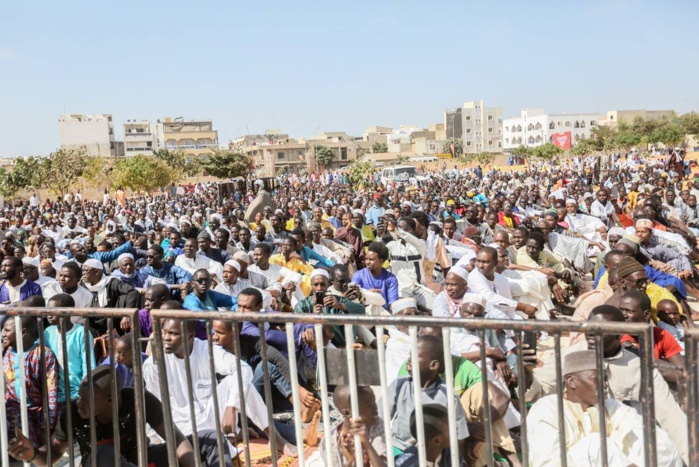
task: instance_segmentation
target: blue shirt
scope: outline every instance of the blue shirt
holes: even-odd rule
[[[379,222],[379,218],[383,216],[385,212],[385,208],[378,206],[375,203],[366,213],[366,224],[372,224],[375,226],[377,226]]]
[[[150,265],[146,266],[140,270],[142,274],[165,280],[168,285],[175,285],[193,281],[192,275],[182,268],[167,262],[163,262],[161,268],[157,270]]]
[[[80,324],[74,324],[72,328],[65,335],[69,376],[70,396],[71,400],[77,400],[79,388],[81,382],[87,375],[87,364],[85,356],[85,332],[84,327]],[[64,362],[62,345],[58,326],[54,325],[45,329],[44,333],[44,337],[46,344],[56,356],[59,372],[59,402],[65,402]],[[90,346],[90,355],[91,369],[97,366],[92,346]],[[90,343],[93,341],[91,336],[88,338]]]
[[[312,249],[307,246],[303,246],[301,252],[301,256],[304,261],[309,262],[309,259],[313,259],[325,267],[330,268],[336,264],[334,262],[322,256]]]
[[[193,311],[217,311],[219,307],[227,308],[233,311],[237,311],[237,297],[233,297],[225,294],[213,291],[208,291],[203,301],[201,300],[193,293],[188,294],[183,303],[184,308]]]

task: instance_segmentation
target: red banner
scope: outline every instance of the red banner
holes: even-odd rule
[[[571,132],[565,132],[563,133],[555,133],[553,136],[553,141],[554,145],[562,149],[567,150],[571,149]]]

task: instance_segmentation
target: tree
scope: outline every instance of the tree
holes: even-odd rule
[[[405,164],[410,161],[410,157],[402,154],[399,154],[396,160],[396,164],[403,165],[401,164]]]
[[[571,148],[570,153],[575,156],[581,157],[585,157],[595,153],[597,150],[594,142],[588,139],[580,140]]]
[[[360,148],[357,148],[356,155],[357,160],[359,160],[371,151],[368,150],[370,149],[358,147]]]
[[[171,182],[177,183],[184,177],[197,175],[201,167],[200,160],[190,156],[182,150],[171,151],[166,149],[162,149],[154,151],[154,157],[164,162],[170,169],[172,174],[172,178]]]
[[[531,150],[525,146],[521,145],[516,148],[512,150],[512,155],[519,157],[525,158],[526,159],[530,157],[531,157]]]
[[[489,165],[490,164],[494,161],[496,154],[497,153],[488,152],[484,152],[477,154],[476,157],[475,157],[479,164],[485,165]]]
[[[386,144],[384,143],[377,142],[372,145],[372,153],[386,153],[388,152],[388,148]]]
[[[642,138],[640,134],[635,132],[632,127],[624,122],[619,122],[615,136],[615,146],[620,149],[627,151],[641,143]]]
[[[207,160],[202,161],[201,165],[208,174],[220,179],[229,179],[241,176],[246,178],[254,167],[254,163],[251,157],[238,153],[230,151],[226,151],[216,150],[213,154],[209,155]]]
[[[684,134],[693,136],[695,139],[699,139],[699,113],[692,112],[683,115],[679,117],[681,125],[683,129]]]
[[[88,157],[84,149],[77,150],[73,149],[67,150],[61,149],[44,158],[39,159],[39,175],[40,185],[45,187],[54,194],[62,198],[69,190],[82,176],[88,161]]]
[[[682,144],[685,138],[685,133],[678,118],[674,118],[672,119],[665,119],[661,125],[648,137],[648,141],[653,144],[656,143],[660,143],[669,148]]]
[[[375,171],[373,164],[369,161],[363,162],[354,161],[349,167],[348,177],[352,185],[363,187],[372,182]]]
[[[460,139],[452,139],[445,141],[442,150],[443,153],[451,153],[455,159],[463,156],[464,152],[463,141]]]
[[[117,162],[111,181],[112,187],[122,186],[135,192],[150,192],[162,187],[166,186],[170,183],[172,174],[170,168],[160,159],[143,155],[135,155],[137,156],[122,159]]]
[[[560,155],[564,152],[564,150],[550,142],[543,145],[535,147],[530,150],[532,157],[538,158],[546,160],[550,160]]]
[[[88,158],[83,173],[83,181],[90,185],[98,187],[109,186],[111,183],[111,178],[113,174],[114,166],[111,159],[105,158],[101,156]]]
[[[332,163],[335,158],[335,151],[332,149],[322,145],[320,146],[315,146],[314,149],[316,163],[320,166],[326,167]]]
[[[617,133],[617,129],[613,127],[601,125],[597,125],[591,131],[591,136],[588,140],[595,151],[602,152],[606,154],[610,154],[618,149]]]

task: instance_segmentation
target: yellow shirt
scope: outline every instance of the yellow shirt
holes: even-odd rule
[[[313,266],[308,263],[306,263],[295,257],[293,257],[287,262],[282,254],[275,254],[270,257],[269,262],[271,264],[279,265],[297,273],[302,274],[302,281],[299,287],[305,296],[309,296],[311,290],[310,281],[310,273],[314,270]]]
[[[657,310],[657,303],[665,299],[670,300],[677,304],[677,306],[681,314],[684,314],[679,303],[673,294],[668,290],[650,281],[646,289],[646,294],[649,298],[651,302],[651,317],[654,322],[658,323]],[[598,288],[603,285],[607,284],[608,280],[608,274],[606,271],[599,281]]]

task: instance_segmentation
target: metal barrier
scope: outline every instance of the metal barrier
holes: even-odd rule
[[[380,337],[391,325],[408,327],[411,346],[411,361],[418,361],[418,327],[440,327],[442,332],[452,465],[458,465],[459,447],[457,442],[456,403],[454,399],[454,371],[451,358],[451,328],[464,328],[477,333],[480,341],[480,359],[483,390],[483,419],[488,465],[493,465],[492,422],[490,417],[485,332],[494,329],[512,331],[520,343],[525,341],[525,332],[541,331],[553,336],[558,400],[558,427],[564,427],[561,339],[563,333],[580,332],[594,335],[598,375],[604,373],[602,338],[604,334],[632,334],[638,336],[641,365],[641,387],[640,402],[644,425],[645,466],[656,465],[652,327],[647,325],[622,322],[568,322],[442,318],[414,316],[326,315],[271,313],[194,312],[186,310],[152,310],[153,334],[150,339],[155,364],[159,369],[158,382],[165,423],[165,438],[169,465],[177,465],[176,427],[171,409],[170,388],[175,384],[185,384],[190,395],[195,392],[189,344],[184,338],[186,381],[168,381],[162,332],[163,319],[182,320],[182,333],[186,335],[185,320],[192,320],[206,323],[207,344],[216,430],[216,446],[220,455],[227,449],[221,426],[212,334],[213,320],[233,323],[235,354],[241,355],[240,325],[245,322],[257,325],[260,332],[262,365],[268,425],[273,428],[272,390],[265,336],[265,323],[283,323],[286,331],[293,403],[294,423],[300,465],[305,465],[301,416],[301,403],[293,324],[313,324],[317,351],[317,377],[321,395],[322,421],[327,465],[331,465],[331,423],[325,348],[323,344],[323,326],[344,326],[352,418],[359,417],[358,391],[353,326],[372,326]],[[60,316],[63,324],[71,316],[86,318],[128,318],[132,333],[134,387],[136,402],[138,465],[146,466],[148,442],[145,429],[144,382],[141,362],[138,311],[109,309],[9,308],[0,311],[0,316],[15,317],[17,336],[21,336],[21,316]],[[692,330],[686,334],[687,390],[686,406],[688,412],[691,465],[699,465],[699,445],[697,351],[699,332]],[[421,465],[425,465],[426,453],[421,397],[420,373],[413,371],[417,447]],[[237,387],[240,397],[240,425],[246,463],[251,465],[247,426],[246,397],[242,374],[243,363],[236,357]],[[529,465],[525,395],[525,385],[518,379],[518,398],[520,403],[523,466]],[[389,466],[393,466],[391,416],[387,397],[383,397],[379,412],[384,423]],[[90,445],[96,447],[93,383],[90,369],[94,366],[87,355],[90,414]],[[388,395],[385,349],[380,340],[377,350],[381,394]],[[28,427],[25,372],[20,372],[21,425],[26,435]],[[8,463],[8,433],[6,424],[0,424],[0,443],[3,465]],[[195,452],[200,452],[194,408],[190,397],[189,407],[192,427],[191,441]],[[567,465],[565,430],[559,429],[560,465]],[[70,386],[66,356],[64,371],[67,415],[71,412]],[[113,390],[117,391],[114,345],[110,338],[109,345]],[[516,352],[519,379],[525,375],[522,346],[518,344]],[[72,423],[68,415],[69,463],[74,466]],[[605,406],[605,379],[598,378],[598,407]],[[604,411],[599,411],[600,440],[607,437]],[[43,334],[43,320],[39,319],[39,342],[42,358],[46,352]],[[112,404],[113,433],[119,433],[118,408]],[[275,466],[278,460],[275,436],[270,434],[272,461]],[[48,428],[48,412],[44,410],[46,445],[50,446],[51,433]],[[17,350],[21,368],[24,368],[24,350],[18,338]],[[362,458],[362,450],[359,437],[355,436],[355,457]],[[119,436],[114,436],[115,463],[120,458]],[[7,417],[5,398],[1,398],[0,417]],[[42,365],[42,383],[46,389],[46,366]],[[602,457],[606,459],[607,442],[601,442]],[[91,465],[96,465],[96,449],[91,449]],[[62,354],[67,356],[66,341],[61,337]],[[85,333],[85,346],[90,349],[89,333]],[[108,333],[113,331],[112,321],[108,319]],[[195,465],[202,465],[199,457],[195,456]],[[44,392],[44,408],[48,406],[47,396]],[[219,455],[219,465],[224,466],[223,456]],[[4,371],[0,385],[5,386]],[[49,464],[53,460],[49,449]]]

